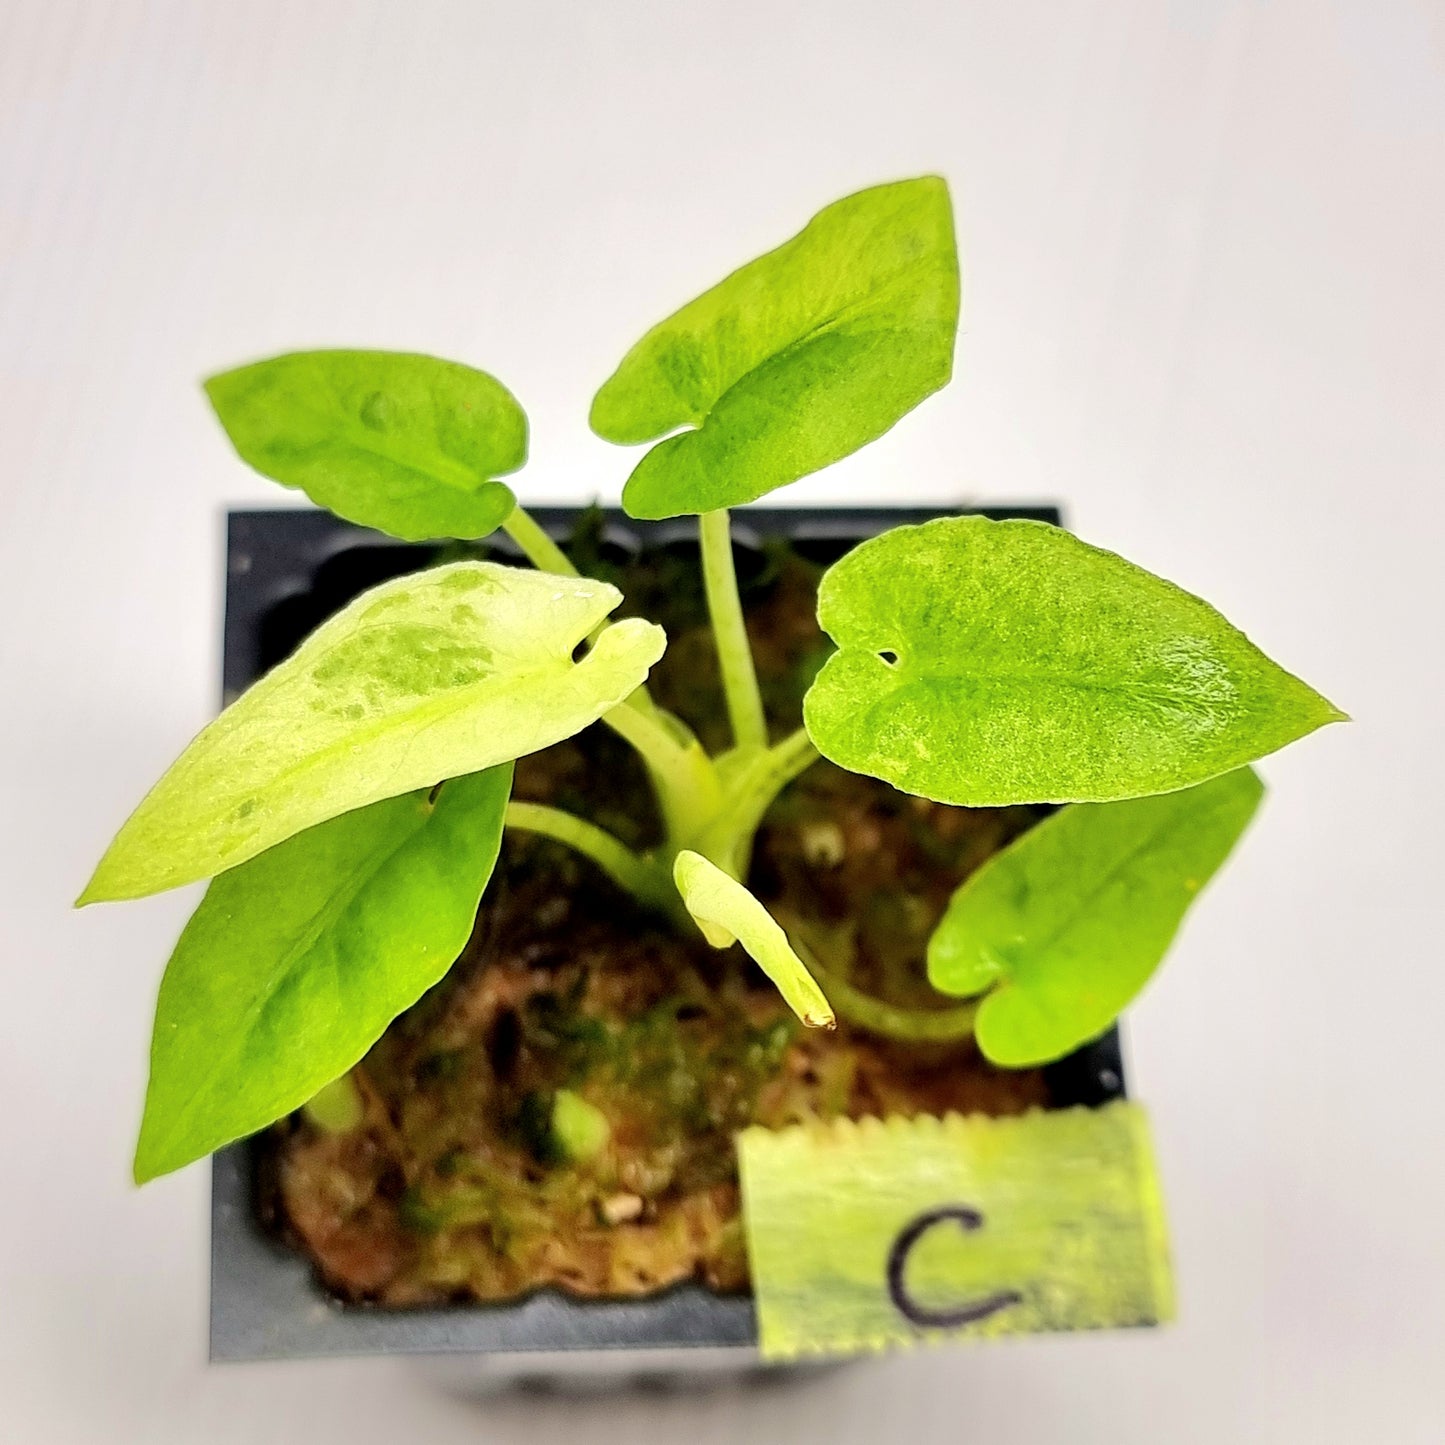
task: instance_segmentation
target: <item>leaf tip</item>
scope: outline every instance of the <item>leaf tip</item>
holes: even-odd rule
[[[103,858],[80,893],[74,900],[71,906],[75,909],[80,909],[99,902],[115,901],[118,895],[115,890],[107,885],[105,878],[107,871],[105,858]]]
[[[201,389],[219,419],[224,423],[223,407],[230,383],[240,368],[229,368],[214,372],[202,378],[200,383]]]
[[[151,1131],[143,1121],[132,1162],[131,1173],[134,1185],[140,1187],[178,1168],[179,1164],[168,1163],[158,1154]]]
[[[1303,679],[1280,668],[1286,681],[1287,688],[1291,691],[1301,726],[1300,737],[1331,724],[1354,721],[1351,716]]]
[[[162,890],[165,885],[155,886],[155,880],[145,867],[145,859],[136,859],[135,850],[120,847],[123,831],[104,854],[72,906],[78,909],[98,903],[128,901]]]

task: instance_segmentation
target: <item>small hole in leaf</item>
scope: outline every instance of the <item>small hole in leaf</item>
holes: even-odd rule
[[[895,651],[891,649],[883,649],[878,654],[879,658],[887,665],[891,667],[897,666],[899,661],[899,654]]]

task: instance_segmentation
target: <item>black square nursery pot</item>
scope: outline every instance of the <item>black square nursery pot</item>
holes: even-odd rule
[[[217,1153],[213,1160],[210,1355],[216,1361],[398,1353],[496,1355],[525,1360],[624,1350],[628,1358],[670,1365],[711,1356],[743,1361],[754,1357],[758,1330],[751,1297],[717,1294],[698,1284],[681,1284],[651,1297],[584,1301],[548,1288],[514,1302],[394,1310],[338,1303],[317,1282],[307,1260],[265,1232],[259,1220],[256,1146],[244,1140]],[[316,510],[233,511],[228,517],[224,663],[224,698],[228,703],[314,628],[362,590],[425,564],[438,550],[429,544],[407,545]],[[814,560],[830,563],[860,541],[894,526],[954,514],[960,509],[920,508],[818,510],[751,508],[735,512],[735,545],[740,549],[783,536]],[[1124,1095],[1118,1033],[1112,1031],[1044,1071],[1053,1106],[1099,1106]],[[691,518],[642,523],[610,509],[603,514],[608,537],[629,548],[691,543],[696,533]],[[531,513],[555,540],[564,540],[583,513],[580,508],[536,508]],[[1047,507],[963,508],[996,518],[1021,517],[1059,524],[1058,508]],[[501,554],[514,549],[499,533],[494,544]]]

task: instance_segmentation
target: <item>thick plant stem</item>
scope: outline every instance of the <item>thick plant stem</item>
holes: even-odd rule
[[[676,894],[665,871],[628,848],[604,829],[564,811],[544,805],[514,800],[507,804],[505,826],[543,835],[568,845],[598,864],[613,880],[644,904],[670,912],[676,912]]]
[[[804,727],[799,727],[771,749],[749,772],[747,787],[748,796],[759,809],[758,819],[785,786],[819,759],[820,755]]]
[[[820,756],[804,728],[800,727],[781,742],[746,762],[740,769],[727,775],[725,785],[727,800],[725,808],[709,826],[703,840],[708,855],[740,879],[745,877],[749,867],[754,835],[768,809],[786,786],[816,761]]]
[[[730,722],[738,749],[766,749],[768,741],[762,702],[736,581],[728,510],[723,509],[699,515],[699,531],[705,590],[718,653]]]
[[[569,576],[579,576],[578,571],[562,551],[525,509],[518,505],[502,525],[505,532],[521,549],[530,562],[539,570]]]
[[[640,708],[630,700],[604,714],[601,720],[627,741],[642,758],[655,787],[673,851],[689,845],[722,808],[722,790],[715,765],[694,738],[680,739],[669,730],[663,713]]]

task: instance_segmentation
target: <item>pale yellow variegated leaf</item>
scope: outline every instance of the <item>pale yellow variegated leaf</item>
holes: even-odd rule
[[[661,628],[636,618],[608,627],[580,663],[572,651],[621,601],[621,593],[604,583],[479,562],[461,562],[392,581],[365,593],[315,632],[295,653],[246,692],[194,740],[127,821],[98,867],[80,902],[141,896],[217,874],[316,824],[367,804],[524,756],[574,734],[618,704],[641,683],[666,646]]]

